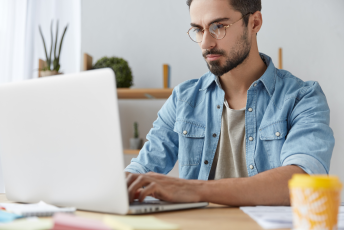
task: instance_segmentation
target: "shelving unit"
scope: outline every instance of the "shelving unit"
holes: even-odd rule
[[[118,99],[167,99],[172,93],[172,89],[122,89],[118,88],[117,91],[118,95]],[[124,154],[129,154],[133,155],[134,154],[138,155],[140,150],[126,149],[124,149]]]
[[[124,154],[133,154],[138,155],[140,151],[140,150],[126,149],[124,149]]]
[[[118,99],[167,99],[172,93],[173,89],[169,88],[149,88],[141,89],[121,88],[117,88],[117,91]],[[85,70],[89,70],[93,67],[92,66],[93,57],[86,53],[84,53],[83,69]],[[135,155],[139,154],[139,150],[128,149],[124,149],[124,154],[128,154]]]
[[[159,88],[153,89],[126,89],[118,88],[117,91],[118,95],[118,99],[166,99],[172,94],[172,90],[174,90],[169,88],[167,89],[157,89]]]

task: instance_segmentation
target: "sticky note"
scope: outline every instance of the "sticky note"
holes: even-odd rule
[[[89,219],[68,214],[64,214],[60,213],[62,214],[55,214],[53,218],[54,222],[54,225],[53,230],[65,229],[72,230],[95,230],[93,229],[102,230],[112,230],[108,227],[102,222],[98,220]]]
[[[113,228],[117,230],[175,230],[180,229],[178,225],[168,223],[164,221],[158,219],[152,216],[137,216],[131,217],[133,216],[110,216],[108,215],[104,217],[104,223]]]
[[[18,218],[19,218],[23,217],[20,215],[16,215],[18,214],[10,213],[5,211],[1,211],[0,209],[0,222],[4,223],[13,221],[14,220]]]
[[[53,223],[52,220],[46,219],[41,219],[34,217],[35,218],[30,217],[32,218],[28,218],[16,220],[12,222],[4,224],[0,224],[0,230],[23,230],[21,229],[30,230],[48,230],[52,228],[53,227]]]

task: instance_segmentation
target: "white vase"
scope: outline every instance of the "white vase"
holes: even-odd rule
[[[142,145],[142,139],[138,138],[131,138],[130,141],[130,149],[141,149]]]
[[[62,74],[63,73],[59,73],[55,70],[43,70],[45,71],[40,71],[40,73],[41,77],[45,77],[50,76]]]

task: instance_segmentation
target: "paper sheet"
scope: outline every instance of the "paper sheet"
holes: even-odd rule
[[[253,219],[263,228],[266,229],[293,228],[292,215],[292,210],[290,206],[256,206],[254,207],[240,207],[240,209],[250,216]],[[339,210],[338,221],[338,230],[344,230],[344,206],[341,206]]]

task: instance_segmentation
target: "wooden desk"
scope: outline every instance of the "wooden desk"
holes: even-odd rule
[[[177,224],[180,226],[181,230],[223,230],[233,229],[234,230],[264,230],[256,222],[243,212],[237,207],[231,207],[213,204],[210,204],[208,207],[200,209],[182,210],[179,211],[163,212],[155,214],[146,214],[154,216],[159,219],[166,221],[170,223]],[[101,213],[84,211],[77,211],[76,215],[93,219],[97,219],[101,220],[105,214]],[[0,203],[5,203],[9,202],[4,194],[0,194]]]

